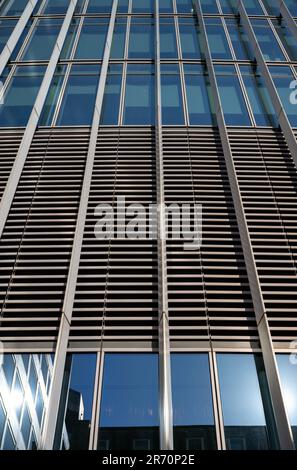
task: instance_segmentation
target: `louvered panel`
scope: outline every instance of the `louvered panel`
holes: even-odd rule
[[[251,298],[227,175],[218,133],[210,129],[169,129],[163,134],[164,152],[165,196],[167,205],[174,203],[202,204],[203,234],[201,251],[184,251],[184,241],[168,240],[167,245],[169,310],[171,339],[206,339],[210,337],[217,340],[229,339],[246,340],[257,339],[257,331]]]
[[[293,162],[281,133],[270,130],[244,132],[233,130],[229,132],[241,191],[249,228],[265,304],[270,324],[272,335],[275,340],[296,338],[297,329],[297,281],[296,258],[297,225],[296,218],[297,201],[296,196],[296,170]]]
[[[158,285],[157,268],[156,241],[147,239],[122,239],[100,240],[95,237],[94,228],[100,216],[93,213],[98,204],[109,204],[117,214],[116,204],[120,195],[126,198],[126,211],[130,204],[142,204],[147,210],[150,203],[155,202],[155,151],[154,132],[150,129],[112,129],[104,128],[99,131],[84,237],[72,322],[71,339],[99,339],[103,333],[106,340],[117,339],[129,340],[137,338],[146,339],[157,338],[157,289]]]
[[[12,131],[0,129],[0,200],[4,190],[16,155],[23,135],[23,130]]]
[[[68,130],[38,130],[35,135],[24,167],[2,237],[0,246],[1,254],[1,338],[22,340],[32,338],[55,339],[57,335],[73,240],[89,138],[89,130]]]

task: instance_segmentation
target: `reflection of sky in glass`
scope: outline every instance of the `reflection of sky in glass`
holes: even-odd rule
[[[100,427],[157,426],[159,421],[158,414],[158,356],[155,354],[147,354],[106,354],[105,359],[103,382],[100,423]]]
[[[278,364],[281,381],[284,398],[291,425],[297,426],[297,365],[290,362],[290,354],[277,354],[277,364]]]
[[[171,354],[172,383],[173,405],[173,417],[174,425],[210,425],[214,423],[213,414],[211,388],[209,373],[208,354]]]
[[[265,420],[257,373],[254,358],[252,354],[217,354],[217,358],[220,388],[224,420],[224,425],[238,425],[242,426],[257,425],[265,425]]]
[[[81,393],[82,395],[84,407],[84,419],[87,420],[91,418],[93,395],[95,375],[96,363],[96,354],[74,354],[72,357],[72,362],[71,377],[70,388]]]

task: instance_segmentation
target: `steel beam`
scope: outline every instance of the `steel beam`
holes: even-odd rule
[[[241,0],[239,0],[238,6],[238,10],[243,27],[248,37],[250,45],[254,53],[256,61],[268,91],[277,116],[279,123],[292,157],[297,168],[297,141],[287,116],[280,99],[266,63],[257,40],[245,8]]]
[[[248,226],[244,209],[239,185],[227,129],[218,88],[203,16],[200,1],[196,0],[195,7],[199,23],[201,36],[203,43],[205,56],[215,108],[218,125],[232,196],[243,252],[252,298],[264,363],[279,436],[280,445],[282,449],[294,449],[294,444],[291,430],[283,399],[278,371],[269,328],[266,312],[252,246]]]
[[[38,1],[39,0],[29,0],[22,14],[17,23],[0,55],[0,75],[1,75],[8,62],[13,51],[24,30],[29,19]]]
[[[0,238],[2,235],[9,212],[21,175],[38,123],[47,95],[58,61],[74,11],[78,0],[71,0],[67,12],[57,39],[48,65],[41,85],[31,113],[15,159],[5,188],[0,205]]]
[[[159,405],[160,427],[160,450],[173,450],[173,445],[172,395],[171,384],[170,349],[169,330],[168,303],[167,278],[166,234],[166,221],[164,191],[163,156],[162,125],[161,81],[160,58],[160,39],[159,16],[159,0],[155,0],[155,85],[156,107],[155,124],[156,146],[156,168],[157,202],[158,211],[157,214],[157,241],[158,263],[158,305],[159,327]]]
[[[291,33],[294,37],[297,42],[297,26],[288,8],[283,0],[279,0],[279,3],[280,13],[289,29]]]
[[[49,450],[53,447],[54,438],[59,409],[59,405],[62,387],[64,370],[66,359],[70,328],[79,266],[86,218],[91,184],[100,119],[110,54],[118,0],[113,0],[113,4],[105,46],[101,72],[96,97],[89,144],[79,207],[68,275],[62,311],[61,323],[60,323],[51,388],[49,396],[49,402],[46,415],[42,441],[42,449]]]

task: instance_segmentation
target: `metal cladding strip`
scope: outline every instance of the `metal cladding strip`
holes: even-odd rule
[[[68,30],[77,2],[77,0],[71,0],[63,23],[56,42],[48,65],[41,85],[31,113],[21,142],[10,173],[0,204],[0,238],[2,235],[6,221],[18,184],[27,156],[31,144],[38,124],[39,118],[45,102],[58,61]]]
[[[160,426],[160,450],[173,450],[173,444],[172,396],[171,383],[170,349],[168,307],[166,243],[166,222],[164,192],[163,155],[162,128],[161,78],[160,63],[160,41],[159,18],[159,0],[155,0],[155,75],[156,97],[155,133],[156,137],[156,173],[157,195],[157,236],[158,258],[158,299],[159,321],[159,387],[160,393],[159,404]]]
[[[3,50],[0,55],[0,75],[1,75],[8,62],[13,51],[20,37],[23,32],[30,17],[38,1],[39,0],[29,0],[23,12],[16,25],[7,42]]]
[[[196,0],[195,5],[202,39],[204,46],[205,55],[209,76],[221,141],[232,195],[243,252],[246,267],[249,281],[262,352],[272,403],[273,405],[281,449],[294,449],[294,443],[291,430],[283,399],[278,371],[266,314],[252,246],[240,191],[231,148],[223,112],[213,65],[207,37],[206,29],[201,8],[200,1]]]
[[[288,8],[283,0],[279,0],[279,4],[280,12],[281,15],[284,19],[291,33],[295,38],[297,41],[297,26]]]
[[[245,8],[241,0],[239,0],[238,9],[242,24],[247,35],[255,56],[256,61],[262,75],[276,113],[278,118],[281,129],[284,135],[292,157],[297,168],[297,142],[293,131],[274,84],[257,40]]]
[[[104,93],[112,40],[118,1],[119,0],[113,0],[113,4],[105,46],[103,59],[100,77],[98,85],[92,124],[85,170],[78,213],[71,257],[62,311],[61,323],[60,323],[51,388],[45,422],[41,447],[46,450],[52,449],[54,442],[54,438],[59,408],[59,404],[61,393],[70,329],[79,266],[88,204],[96,147],[99,126]]]

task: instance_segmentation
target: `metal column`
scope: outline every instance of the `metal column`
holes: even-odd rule
[[[2,235],[9,212],[21,175],[38,123],[47,95],[59,58],[68,30],[77,2],[77,0],[71,0],[67,12],[57,39],[48,65],[30,116],[21,142],[10,173],[2,198],[0,205],[0,238]]]
[[[282,449],[294,449],[294,444],[291,430],[283,399],[278,371],[275,357],[263,298],[255,261],[254,255],[243,205],[231,148],[223,112],[210,50],[203,16],[200,1],[196,0],[195,5],[202,38],[213,98],[220,136],[232,195],[243,252],[246,267],[250,286],[253,304],[262,351],[265,368],[279,436],[280,445]]]
[[[279,3],[280,13],[288,27],[291,33],[294,37],[297,42],[297,26],[288,8],[283,0],[279,0]]]
[[[239,0],[238,9],[243,26],[246,33],[255,56],[256,61],[267,88],[279,122],[282,131],[284,135],[292,157],[297,167],[297,142],[293,131],[274,84],[257,40],[245,8],[241,0]]]
[[[13,51],[24,30],[29,19],[38,1],[39,0],[29,0],[22,14],[17,23],[6,44],[3,50],[0,55],[0,75],[1,75],[8,62]]]
[[[108,67],[118,0],[113,0],[113,4],[105,46],[100,78],[98,86],[93,117],[89,144],[81,195],[70,263],[63,305],[62,310],[62,314],[56,350],[54,367],[48,407],[43,432],[42,445],[42,449],[47,450],[52,449],[53,445],[63,379],[69,336],[79,265],[85,224],[95,155],[98,132]]]
[[[156,173],[157,195],[157,241],[158,263],[158,305],[159,327],[159,404],[160,426],[160,450],[173,450],[173,445],[172,395],[171,384],[170,349],[169,330],[168,303],[167,278],[166,241],[166,221],[164,191],[163,156],[162,127],[161,79],[160,62],[160,41],[159,18],[159,0],[155,0],[155,79],[156,101],[155,131],[156,139]]]

